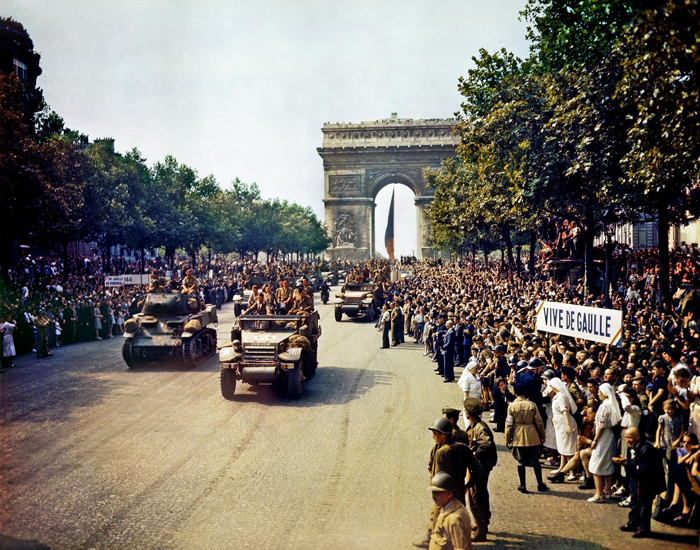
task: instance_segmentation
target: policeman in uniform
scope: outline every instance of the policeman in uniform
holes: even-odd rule
[[[455,348],[455,333],[452,321],[447,321],[445,325],[446,330],[441,348],[443,360],[444,383],[454,382],[454,370]]]
[[[437,326],[435,332],[435,353],[438,367],[435,371],[438,375],[443,376],[445,372],[444,369],[444,357],[442,353],[442,349],[444,342],[444,338],[447,331],[445,326],[446,316],[442,313],[438,318]]]

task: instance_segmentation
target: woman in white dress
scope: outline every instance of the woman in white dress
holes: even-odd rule
[[[596,434],[591,444],[592,452],[588,470],[593,474],[597,493],[587,501],[589,502],[600,503],[606,498],[611,498],[612,475],[614,471],[614,465],[612,460],[615,450],[615,440],[613,432],[613,427],[620,423],[622,416],[613,388],[606,382],[599,387],[599,395],[602,401],[595,418]]]
[[[465,368],[458,382],[458,386],[463,390],[464,400],[471,397],[481,401],[482,399],[481,395],[482,389],[481,381],[479,376],[477,373],[479,369],[479,364],[473,356],[472,358]],[[463,409],[465,422],[465,429],[469,427],[469,423],[466,412]]]
[[[13,359],[16,355],[16,351],[13,338],[13,333],[16,329],[16,325],[12,320],[11,315],[8,314],[5,319],[0,319],[0,333],[2,333],[2,368],[9,368],[13,366]]]
[[[694,433],[700,440],[700,375],[695,375],[691,380],[687,394],[690,412],[689,421],[688,433]]]
[[[548,369],[541,375],[546,384],[547,384],[542,391],[543,398],[545,398],[544,407],[546,415],[545,430],[545,441],[543,444],[549,455],[549,466],[557,467],[557,453],[556,434],[553,422],[552,401],[551,401],[555,394],[549,385],[549,381],[556,376],[553,370]],[[556,469],[549,478],[550,479],[558,474],[560,470]]]
[[[575,454],[577,450],[578,429],[573,416],[577,412],[577,407],[575,402],[567,388],[566,384],[559,378],[553,378],[549,383],[549,387],[554,393],[552,400],[552,423],[554,428],[556,445],[557,450],[561,456],[561,462],[560,471],[548,479],[555,483],[565,481],[565,476],[561,471]]]

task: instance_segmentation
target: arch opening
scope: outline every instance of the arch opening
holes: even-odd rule
[[[388,257],[385,245],[385,236],[392,193],[394,191],[394,241],[395,257],[398,258],[403,255],[419,255],[417,248],[418,239],[417,210],[415,203],[416,196],[411,188],[404,184],[396,182],[385,186],[375,195],[374,222],[374,248],[377,255],[381,257]]]

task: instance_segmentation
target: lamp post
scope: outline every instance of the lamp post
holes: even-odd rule
[[[612,254],[614,247],[612,240],[615,230],[615,225],[620,220],[611,206],[603,216],[602,220],[604,233],[606,238],[605,249],[605,265],[604,298],[604,307],[610,309],[612,305],[610,293],[610,287],[612,283]]]

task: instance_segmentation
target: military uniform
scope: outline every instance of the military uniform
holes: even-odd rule
[[[293,298],[294,292],[292,288],[288,286],[286,287],[280,286],[275,293],[275,297],[280,307],[280,311],[286,312],[288,307],[290,306]]]
[[[491,429],[482,419],[468,427],[467,433],[470,448],[483,467],[484,475],[471,486],[468,493],[469,505],[480,532],[485,537],[491,517],[490,504],[490,496],[488,490],[488,483],[490,473],[497,463],[497,450]]]
[[[391,313],[392,346],[398,346],[401,342],[402,316],[402,309],[397,305],[392,308]]]
[[[157,277],[152,278],[148,288],[147,293],[166,293],[167,291],[166,286],[167,282],[164,278]]]
[[[471,529],[471,524],[469,515],[464,506],[457,498],[453,498],[444,508],[440,509],[439,513],[436,518],[431,533],[429,546],[429,550],[470,550],[472,547],[470,535]]]
[[[313,298],[307,295],[297,295],[293,300],[289,312],[293,314],[306,313],[311,313],[314,309]]]
[[[49,319],[44,313],[40,313],[35,319],[34,322],[36,329],[36,346],[35,344],[37,358],[42,358],[51,355],[49,352],[49,346],[48,329]]]
[[[182,284],[182,294],[189,295],[196,294],[199,284],[198,280],[195,276],[190,274],[183,279]]]

